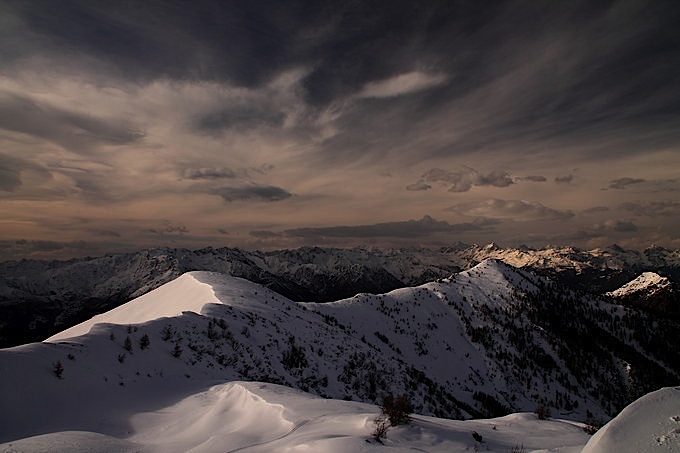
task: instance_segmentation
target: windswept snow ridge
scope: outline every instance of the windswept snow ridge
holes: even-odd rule
[[[253,300],[250,296],[260,291],[264,294],[275,294],[269,290],[258,285],[243,279],[213,272],[196,271],[187,273],[160,287],[123,305],[59,333],[44,341],[55,342],[86,334],[95,324],[106,323],[123,325],[138,324],[156,320],[160,318],[179,316],[186,312],[201,314],[206,306],[210,304],[243,305],[247,296],[249,306],[257,303],[257,299]]]

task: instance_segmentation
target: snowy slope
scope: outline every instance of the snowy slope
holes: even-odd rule
[[[343,306],[350,308],[339,318],[316,310],[326,305],[295,303],[247,280],[206,272],[192,272],[112,311],[54,336],[49,342],[0,350],[0,443],[0,450],[21,451],[212,451],[279,451],[296,448],[300,451],[382,451],[386,448],[371,440],[372,421],[377,411],[375,406],[354,402],[327,400],[273,384],[235,382],[244,378],[279,382],[327,396],[364,399],[381,398],[386,390],[411,393],[421,412],[444,410],[438,402],[426,400],[425,395],[441,397],[444,403],[458,385],[470,386],[488,371],[474,346],[465,336],[463,323],[449,325],[448,351],[443,340],[423,341],[419,347],[453,355],[441,363],[421,351],[409,351],[407,340],[395,344],[405,349],[399,356],[381,349],[375,337],[364,341],[352,325],[343,325],[341,320],[352,316],[360,297],[327,305],[334,311]],[[412,426],[392,429],[385,444],[392,450],[463,451],[485,447],[490,451],[507,451],[517,445],[576,452],[588,439],[577,424],[552,421],[539,422],[534,415],[519,414],[493,420],[457,422],[418,416]],[[423,319],[449,324],[447,305],[442,300],[452,281],[444,281],[417,288],[400,290],[384,295]],[[487,280],[477,280],[473,273],[455,277],[471,287],[483,287],[493,293],[510,288],[505,269],[490,261],[474,271]],[[472,397],[471,387],[448,402],[453,413],[484,410]],[[366,321],[372,330],[384,321],[365,300],[365,311],[355,318]],[[456,373],[460,363],[470,359],[470,369],[464,373]],[[530,287],[530,283],[519,277],[512,287]],[[54,363],[63,364],[62,377],[54,375]],[[471,437],[472,430],[483,435],[483,445]],[[144,349],[140,341],[147,334],[151,341]],[[456,383],[438,382],[456,375]],[[473,382],[466,375],[474,368]],[[369,385],[373,371],[375,389]]]
[[[624,297],[636,295],[648,296],[652,296],[657,292],[669,287],[671,283],[668,278],[662,277],[656,273],[652,272],[645,272],[616,290],[606,293],[610,296],[615,297]]]
[[[676,284],[669,279],[653,272],[644,272],[636,278],[617,289],[611,292],[605,294],[616,302],[625,305],[640,308],[648,312],[657,314],[662,322],[668,319],[680,320],[680,293]]]
[[[48,342],[56,342],[61,340],[86,334],[97,323],[109,323],[122,325],[143,323],[164,317],[179,316],[185,311],[200,313],[203,307],[209,303],[222,303],[215,295],[215,289],[210,284],[201,282],[201,277],[208,281],[215,280],[210,278],[210,274],[205,272],[196,272],[185,274],[170,282],[148,293],[125,304],[61,332],[47,339]],[[229,286],[234,288],[238,287],[234,278]]]
[[[378,410],[375,406],[353,402],[323,399],[282,386],[252,382],[232,382],[214,386],[155,411],[133,414],[129,420],[129,432],[119,436],[79,430],[62,431],[9,441],[0,445],[0,451],[25,452],[77,452],[81,451],[154,452],[283,452],[288,451],[333,453],[426,451],[434,453],[475,451],[506,452],[523,444],[525,451],[544,450],[567,453],[579,451],[589,438],[578,424],[561,421],[540,421],[531,414],[515,414],[496,419],[455,421],[415,415],[410,425],[391,428],[382,445],[371,438],[373,422]],[[94,415],[99,410],[93,403],[79,406],[80,410]],[[472,431],[480,434],[483,440],[479,443],[472,436]]]
[[[156,451],[183,451],[195,444],[198,451],[211,451],[213,431],[217,445],[228,437],[250,445],[273,439],[249,426],[229,425],[240,434],[217,433],[224,425],[215,421],[244,418],[233,401],[274,401],[248,386],[249,397],[239,389],[214,387],[233,381],[262,381],[307,391],[322,397],[374,403],[390,393],[410,395],[417,413],[452,418],[487,417],[517,411],[531,412],[538,404],[552,408],[553,416],[582,421],[590,416],[605,420],[660,380],[678,382],[674,348],[657,348],[665,327],[622,307],[565,293],[547,280],[496,260],[487,260],[467,271],[417,287],[398,289],[385,294],[363,294],[326,304],[295,302],[248,280],[210,272],[191,272],[128,303],[52,337],[48,342],[0,350],[0,442],[59,432],[57,442],[120,442],[123,449],[139,444]],[[306,416],[286,418],[286,410],[259,404],[246,411],[264,410],[272,432],[291,440],[312,426],[297,427]],[[406,444],[422,434],[424,445],[448,445],[452,435],[446,422],[444,432],[430,425],[404,433]],[[351,420],[350,436],[366,436],[366,406],[348,404],[365,414]],[[187,420],[164,429],[174,434],[165,440],[159,430],[174,420]],[[518,416],[511,423],[528,427],[533,416]],[[461,435],[460,447],[473,448],[469,438]],[[61,379],[54,374],[57,361],[64,367]],[[198,424],[182,435],[182,431],[192,420]],[[319,427],[324,434],[334,416]],[[507,437],[501,450],[509,450]],[[644,332],[655,332],[650,340]]]
[[[680,387],[661,389],[644,396],[627,407],[618,415],[596,433],[583,449],[583,453],[605,453],[614,452],[657,453],[676,452],[680,451]]]

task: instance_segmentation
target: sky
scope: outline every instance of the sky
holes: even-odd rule
[[[674,0],[566,1],[194,1],[0,0],[0,259],[65,258],[160,246],[196,248],[225,246],[267,250],[311,245],[341,247],[441,247],[459,242],[538,247],[563,244],[589,249],[614,244],[639,249],[654,245],[680,249],[680,26],[680,3]]]

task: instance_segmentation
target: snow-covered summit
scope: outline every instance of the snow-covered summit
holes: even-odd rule
[[[623,297],[635,295],[648,296],[652,296],[659,291],[669,287],[671,283],[669,279],[653,272],[643,272],[643,273],[630,282],[615,290],[607,293],[607,295],[614,297]]]
[[[52,342],[62,341],[67,338],[79,336],[88,333],[95,324],[104,323],[123,325],[139,324],[166,317],[180,316],[184,312],[202,313],[205,306],[209,304],[220,304],[235,305],[242,304],[246,299],[250,303],[254,303],[251,296],[259,292],[265,294],[271,291],[247,280],[214,272],[198,271],[192,271],[184,274],[174,280],[159,287],[125,304],[99,315],[50,337],[45,341]]]

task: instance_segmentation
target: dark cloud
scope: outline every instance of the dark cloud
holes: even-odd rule
[[[215,189],[211,192],[220,196],[227,202],[247,200],[276,201],[281,201],[291,197],[293,195],[280,187],[262,185],[248,185],[250,186],[227,187],[223,187]]]
[[[477,185],[484,186],[507,187],[513,184],[513,179],[508,176],[507,173],[494,171],[486,175],[479,175]]]
[[[469,191],[479,176],[477,171],[468,167],[464,167],[460,170],[456,171],[449,171],[438,168],[435,168],[428,171],[421,176],[422,180],[429,182],[438,182],[447,184],[449,187],[448,191],[457,192],[464,192]]]
[[[610,208],[605,206],[595,206],[583,210],[582,212],[589,214],[593,213],[604,212],[605,212],[610,210]]]
[[[625,189],[628,185],[639,184],[645,182],[645,179],[625,177],[613,180],[609,183],[609,188],[616,189]]]
[[[559,184],[567,184],[571,183],[574,177],[573,173],[568,175],[564,176],[555,177],[554,181]]]
[[[672,201],[651,201],[645,202],[637,201],[635,202],[627,202],[620,205],[622,209],[629,211],[638,216],[647,217],[667,217],[680,216],[680,202]]]
[[[547,207],[540,203],[521,200],[511,200],[489,199],[481,202],[463,203],[450,207],[448,210],[462,214],[472,216],[478,216],[488,218],[503,218],[522,221],[527,220],[565,220],[574,217],[574,213],[568,210],[559,210]]]
[[[236,175],[234,171],[228,168],[224,167],[218,168],[188,168],[183,171],[183,177],[187,179],[225,179],[234,178]]]
[[[547,180],[544,176],[536,175],[529,175],[531,176],[520,177],[516,178],[521,181],[540,182],[544,182]]]
[[[622,232],[628,232],[637,231],[638,227],[633,222],[627,221],[614,221],[605,225],[606,228],[611,229],[615,231]]]
[[[258,87],[290,68],[309,68],[299,90],[314,113],[390,81],[416,74],[437,82],[432,90],[423,90],[408,99],[365,99],[344,111],[335,123],[339,130],[325,145],[327,159],[350,159],[370,149],[377,154],[374,143],[389,146],[403,142],[403,137],[449,129],[454,134],[431,134],[418,145],[418,157],[465,154],[491,149],[527,149],[526,153],[541,153],[541,148],[597,142],[605,145],[577,147],[595,158],[648,151],[649,147],[679,143],[676,113],[680,105],[678,28],[680,5],[667,1],[649,3],[642,0],[548,2],[505,1],[488,4],[431,0],[417,5],[410,1],[380,2],[335,2],[302,0],[290,2],[216,2],[144,1],[91,2],[84,0],[63,0],[56,9],[50,1],[9,2],[2,13],[11,18],[3,35],[5,64],[32,57],[76,62],[77,71],[97,63],[110,73],[133,80],[227,81],[241,86]],[[284,114],[258,106],[238,103],[199,117],[195,126],[209,133],[261,124],[279,126]],[[391,139],[385,139],[384,130],[392,131]],[[508,181],[502,178],[490,182],[497,184]],[[384,140],[371,140],[377,134]]]
[[[144,133],[134,129],[124,121],[113,120],[109,121],[78,112],[69,111],[34,101],[29,98],[0,91],[0,129],[23,133],[35,137],[55,143],[71,151],[87,151],[99,145],[121,145],[133,143],[143,139]]]
[[[173,235],[177,234],[181,235],[189,233],[188,228],[184,225],[181,224],[177,225],[172,224],[166,221],[164,226],[159,228],[152,228],[147,230],[148,232],[159,235]]]
[[[417,182],[419,183],[410,184],[406,186],[406,190],[411,191],[422,191],[431,189],[431,186],[423,182]]]
[[[474,186],[483,186],[506,187],[514,183],[513,179],[506,173],[494,171],[488,174],[481,174],[471,167],[463,166],[460,169],[451,171],[438,168],[434,168],[426,172],[421,176],[421,180],[416,183],[407,186],[407,190],[425,190],[424,187],[431,188],[427,183],[440,183],[448,186],[448,190],[452,192],[467,192]]]
[[[369,238],[373,237],[386,238],[420,238],[439,233],[458,233],[468,231],[476,231],[484,228],[494,223],[483,220],[470,223],[450,224],[445,221],[438,221],[429,216],[425,216],[421,219],[398,222],[389,222],[366,225],[325,227],[317,228],[301,228],[286,230],[284,234],[288,236],[308,238],[322,238],[326,237],[345,238]]]

